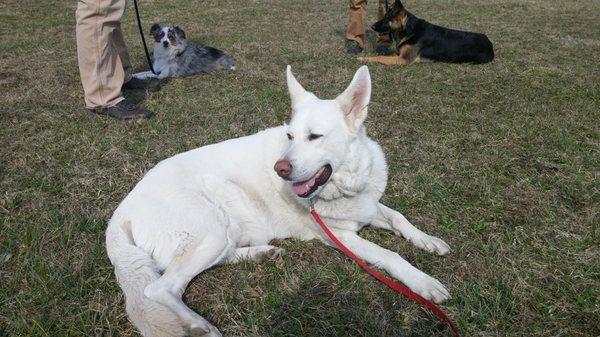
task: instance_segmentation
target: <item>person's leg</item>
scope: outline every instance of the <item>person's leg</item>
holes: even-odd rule
[[[367,12],[367,0],[350,0],[349,15],[349,22],[346,34],[346,39],[350,41],[354,41],[357,43],[361,50],[365,48],[365,23]]]
[[[113,43],[118,51],[124,69],[125,75],[123,89],[130,90],[139,90],[156,91],[160,89],[160,82],[157,76],[150,71],[136,74],[139,76],[133,76],[133,68],[129,56],[128,49],[123,36],[120,23],[118,27],[115,31]]]
[[[154,76],[146,78],[133,78],[133,68],[130,59],[127,46],[122,33],[120,22],[112,35],[112,43],[117,51],[123,66],[124,74],[124,84],[122,89],[155,91],[160,88],[160,81]]]
[[[120,21],[126,6],[126,0],[79,0],[76,12],[76,33],[78,60],[86,107],[89,111],[121,119],[130,119],[150,117],[153,113],[134,104],[124,99],[121,90],[131,66],[126,46],[120,28]]]
[[[125,0],[80,0],[77,5],[76,16],[76,32],[78,59],[81,79],[85,95],[85,103],[87,108],[112,107],[124,99],[121,93],[121,88],[124,82],[125,74],[123,63],[119,54],[119,42],[115,45],[114,41],[120,38],[120,20],[125,9]]]
[[[112,36],[113,38],[112,42],[119,55],[123,67],[124,73],[124,83],[128,82],[132,77],[132,66],[129,55],[127,46],[124,40],[124,38],[122,33],[120,21],[114,32]]]

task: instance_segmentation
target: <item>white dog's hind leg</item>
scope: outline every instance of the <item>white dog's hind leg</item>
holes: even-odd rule
[[[448,253],[450,249],[449,245],[439,238],[426,234],[415,227],[400,213],[380,203],[378,206],[378,212],[376,217],[371,224],[375,227],[391,230],[397,234],[402,236],[416,246],[429,252],[438,254],[439,255],[444,255]]]
[[[338,238],[351,250],[357,255],[369,263],[385,270],[392,276],[405,284],[412,290],[427,299],[440,303],[449,299],[450,295],[442,283],[414,267],[396,253],[388,250],[358,236],[355,232],[343,230],[332,229]]]
[[[243,260],[251,260],[255,261],[260,262],[267,258],[272,259],[277,258],[283,254],[284,249],[270,245],[263,245],[259,246],[255,246],[236,248],[227,258],[222,261],[224,263],[235,263],[239,262]]]
[[[233,248],[233,244],[229,242],[225,233],[222,235],[209,235],[203,238],[198,242],[191,242],[183,249],[180,255],[176,256],[160,278],[146,287],[143,293],[149,298],[169,308],[174,312],[188,328],[191,336],[197,336],[216,337],[221,336],[217,328],[213,326],[205,319],[186,306],[181,297],[189,282],[198,274],[204,270],[218,263],[224,258],[229,255]]]

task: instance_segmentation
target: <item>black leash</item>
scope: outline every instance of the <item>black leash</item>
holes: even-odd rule
[[[154,71],[152,61],[149,54],[145,39],[141,22],[137,0],[133,0],[135,9],[137,22],[140,35],[142,41],[142,45],[145,53],[146,59],[151,71],[154,75],[158,74]],[[387,4],[387,0],[386,0],[386,4]]]

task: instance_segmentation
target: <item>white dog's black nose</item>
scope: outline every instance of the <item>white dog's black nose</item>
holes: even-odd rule
[[[163,45],[166,49],[169,45],[169,42],[167,41],[163,41]]]

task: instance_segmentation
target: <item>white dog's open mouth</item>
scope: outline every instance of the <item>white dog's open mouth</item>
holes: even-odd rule
[[[309,197],[313,193],[318,189],[318,187],[326,183],[329,179],[331,175],[332,171],[331,165],[327,164],[322,167],[309,179],[304,181],[298,182],[294,182],[292,185],[292,191],[300,197],[305,198]]]

